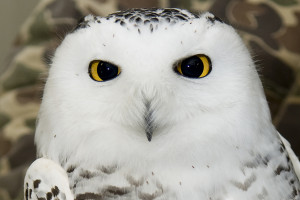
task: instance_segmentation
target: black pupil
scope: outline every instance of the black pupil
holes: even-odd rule
[[[197,56],[192,56],[182,61],[181,66],[181,70],[183,75],[187,77],[194,78],[198,78],[202,73],[204,69],[203,63],[201,59]]]
[[[118,74],[118,67],[112,64],[107,62],[102,61],[100,62],[99,62],[97,70],[98,76],[104,81],[109,80],[115,78]]]

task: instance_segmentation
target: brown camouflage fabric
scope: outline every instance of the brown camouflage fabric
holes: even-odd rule
[[[0,200],[23,200],[23,179],[27,168],[35,158],[35,149],[33,139],[36,118],[41,100],[44,81],[54,50],[63,38],[76,24],[78,19],[88,14],[104,16],[114,11],[137,7],[176,7],[188,9],[196,13],[208,10],[236,28],[250,49],[259,69],[271,110],[274,123],[279,131],[290,141],[297,155],[300,155],[300,0],[168,0],[45,0],[40,2],[22,27],[8,56],[8,62],[0,68]]]

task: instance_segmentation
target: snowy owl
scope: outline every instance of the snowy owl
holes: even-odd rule
[[[86,16],[64,40],[55,53],[46,84],[38,120],[35,138],[39,158],[29,168],[25,176],[24,191],[26,200],[36,199],[83,200],[90,199],[159,200],[300,200],[299,162],[286,140],[280,136],[272,124],[267,103],[257,71],[247,49],[233,28],[210,13],[196,15],[181,9],[132,9],[114,13],[104,17]]]

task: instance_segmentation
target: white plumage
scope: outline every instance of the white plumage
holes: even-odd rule
[[[27,172],[24,185],[26,199],[101,199],[160,200],[164,199],[193,200],[300,200],[299,172],[299,162],[287,142],[280,136],[272,125],[268,107],[261,83],[253,62],[246,48],[233,28],[225,24],[210,13],[195,15],[180,9],[133,9],[112,14],[105,18],[88,16],[81,21],[73,33],[69,34],[58,48],[53,59],[46,85],[35,136],[39,157],[43,157],[34,162]]]

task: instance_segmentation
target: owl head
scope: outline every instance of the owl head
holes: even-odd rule
[[[196,141],[204,143],[217,138],[224,140],[246,140],[253,132],[243,130],[261,129],[266,124],[270,124],[270,115],[260,80],[250,54],[235,30],[210,13],[204,13],[196,15],[182,9],[132,9],[125,11],[117,12],[106,17],[97,17],[89,15],[83,19],[72,33],[68,34],[56,51],[51,66],[45,88],[36,134],[36,141],[40,155],[55,154],[54,152],[69,153],[80,146],[103,146],[107,143],[116,145],[116,149],[124,143],[131,145],[139,144],[144,146],[156,144],[160,146],[168,144],[181,144],[185,141]]]

